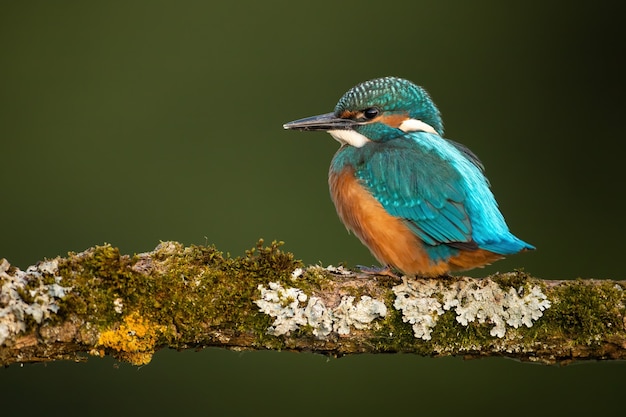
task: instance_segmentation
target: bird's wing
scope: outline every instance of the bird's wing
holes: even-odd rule
[[[472,241],[472,229],[469,217],[465,207],[466,195],[462,181],[461,173],[447,160],[440,154],[431,149],[425,149],[413,143],[404,143],[403,147],[389,144],[365,158],[357,169],[356,175],[390,214],[404,219],[415,234],[427,244],[435,246],[443,243],[458,247],[475,248],[476,244]]]
[[[484,172],[484,166],[476,154],[473,153],[469,148],[462,144],[453,140],[449,139],[444,139],[449,143],[453,145],[456,148],[482,172]]]

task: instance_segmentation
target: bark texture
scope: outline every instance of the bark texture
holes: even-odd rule
[[[477,279],[457,276],[434,279],[398,278],[359,273],[339,267],[304,266],[276,242],[266,247],[261,241],[242,257],[228,258],[212,246],[187,246],[174,242],[162,242],[154,251],[130,256],[109,245],[94,247],[80,253],[43,261],[23,271],[11,266],[7,260],[0,259],[0,365],[59,360],[84,360],[90,355],[109,355],[136,364],[148,363],[156,350],[166,347],[180,349],[216,346],[232,349],[272,349],[306,351],[336,356],[360,353],[382,353],[403,352],[429,356],[462,355],[466,357],[502,356],[551,364],[581,360],[626,359],[626,312],[623,282],[606,280],[545,281],[519,271]]]

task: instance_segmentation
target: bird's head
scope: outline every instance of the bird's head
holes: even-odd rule
[[[394,139],[412,131],[421,131],[443,135],[443,124],[438,110],[426,91],[422,88],[407,80],[395,77],[385,77],[364,82],[347,91],[336,105],[334,112],[306,118],[290,122],[284,125],[285,129],[328,131],[335,139],[344,144],[361,147],[370,141],[383,142]]]

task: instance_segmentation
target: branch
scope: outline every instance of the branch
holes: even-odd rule
[[[304,266],[275,242],[266,247],[261,240],[257,247],[236,258],[227,257],[213,247],[185,246],[175,242],[163,242],[152,252],[129,256],[108,245],[41,262],[23,272],[0,259],[0,365],[67,359],[81,361],[92,355],[111,355],[134,364],[148,363],[156,350],[166,347],[177,349],[217,346],[232,349],[272,349],[316,352],[336,356],[358,353],[406,352],[430,356],[462,355],[466,357],[501,356],[545,363],[563,363],[586,359],[626,359],[626,312],[623,282],[606,280],[549,281],[536,279],[523,272],[496,274],[483,279],[460,277],[421,279],[366,275],[337,267]]]

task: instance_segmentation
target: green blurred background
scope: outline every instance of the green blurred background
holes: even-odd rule
[[[220,250],[239,256],[259,238],[285,240],[285,248],[307,263],[375,264],[367,250],[341,226],[328,195],[326,179],[328,163],[338,146],[327,134],[282,131],[286,121],[332,110],[338,98],[357,82],[385,75],[403,76],[427,88],[442,111],[448,137],[470,146],[484,161],[492,186],[512,231],[539,248],[535,252],[514,256],[471,274],[475,276],[522,267],[536,276],[547,278],[621,278],[626,223],[623,204],[624,184],[624,28],[622,14],[609,3],[539,2],[342,2],[322,0],[312,3],[281,2],[49,1],[3,2],[0,6],[0,255],[23,269],[39,260],[109,242],[129,254],[151,250],[163,239],[191,244],[214,243]],[[403,355],[358,356],[336,360],[310,354],[267,352],[236,353],[209,348],[201,352],[159,352],[150,364],[139,369],[107,358],[82,364],[65,363],[0,369],[0,395],[4,415],[198,414],[203,415],[373,415],[377,414],[558,415],[572,412],[606,414],[622,403],[625,370],[623,363],[591,363],[563,368],[538,366],[501,359],[467,361],[457,358],[434,359]]]

